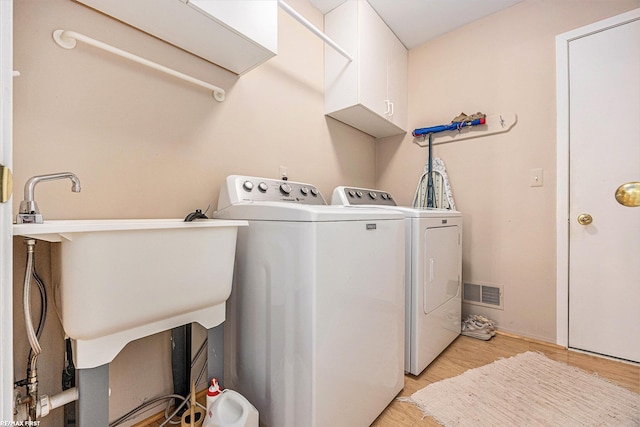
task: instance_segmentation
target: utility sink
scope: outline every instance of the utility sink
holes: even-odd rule
[[[231,290],[238,227],[249,225],[246,221],[218,220],[200,220],[188,222],[178,219],[150,219],[146,220],[52,220],[39,224],[13,224],[13,235],[60,243],[52,245],[53,280],[63,327],[67,335],[74,340],[76,368],[92,368],[111,362],[127,343],[136,339],[196,321],[208,329],[217,326],[225,320],[225,305]]]

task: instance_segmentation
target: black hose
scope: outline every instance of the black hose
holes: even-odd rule
[[[41,312],[40,319],[36,333],[36,337],[40,338],[43,330],[46,319],[48,301],[47,296],[46,290],[43,282],[34,267],[33,272],[33,277],[38,285],[40,293],[41,299]]]

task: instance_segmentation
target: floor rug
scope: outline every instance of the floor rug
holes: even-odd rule
[[[415,393],[407,400],[417,405],[423,412],[445,426],[499,427],[504,426],[580,426],[640,426],[640,395],[587,372],[550,359],[540,353],[527,352],[505,359],[501,359],[488,365],[468,371],[458,376],[434,383]]]

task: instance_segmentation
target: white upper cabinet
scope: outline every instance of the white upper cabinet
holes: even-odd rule
[[[325,114],[376,137],[383,137],[405,133],[407,128],[407,68],[408,54],[405,47],[365,0],[349,0],[325,14],[325,33],[352,56],[352,62],[331,49],[325,49]]]
[[[277,0],[237,0],[231,1],[205,0],[75,0],[143,31],[237,74],[243,74],[277,54],[277,19],[278,11]]]

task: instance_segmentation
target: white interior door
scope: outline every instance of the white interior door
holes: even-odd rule
[[[637,336],[640,325],[640,208],[625,207],[617,203],[614,197],[617,187],[626,182],[640,180],[640,18],[621,25],[612,26],[572,40],[568,43],[569,127],[569,321],[568,343],[570,347],[629,360],[640,362],[640,341]]]
[[[0,420],[13,420],[12,400],[13,378],[13,352],[12,291],[13,287],[12,278],[12,204],[10,199],[7,203],[0,203],[0,343],[0,416]],[[12,77],[13,66],[12,59],[12,1],[0,1],[0,164],[11,168],[12,164]]]

